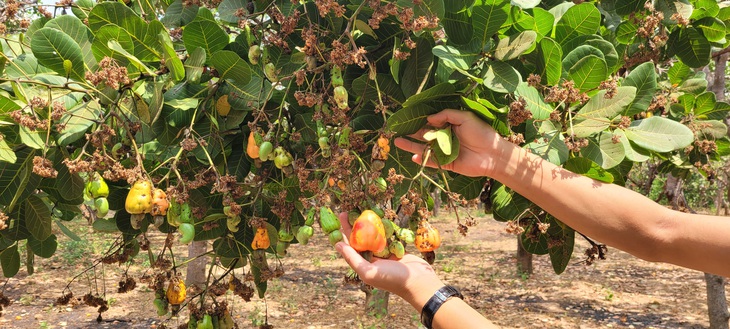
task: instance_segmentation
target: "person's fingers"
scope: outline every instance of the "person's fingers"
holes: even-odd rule
[[[343,241],[349,245],[349,239],[348,239],[351,232],[351,227],[349,223],[348,214],[347,212],[340,212],[338,215],[338,220],[339,218],[341,224],[341,228],[340,230],[343,236]]]
[[[425,144],[420,143],[416,142],[403,138],[396,138],[394,141],[394,145],[399,148],[405,151],[416,154],[422,154],[426,146]]]
[[[335,246],[335,248],[350,266],[354,270],[361,276],[371,270],[373,265],[362,257],[359,253],[347,244],[343,242],[338,242]]]
[[[458,110],[450,109],[445,109],[445,110],[429,116],[427,118],[429,124],[435,127],[441,127],[449,123],[453,125],[460,125],[468,119],[471,112],[467,112]]]

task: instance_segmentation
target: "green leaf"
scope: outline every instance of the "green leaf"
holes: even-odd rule
[[[423,103],[420,103],[415,105],[403,108],[389,117],[387,121],[388,129],[393,132],[398,136],[409,135],[414,133],[421,129],[427,122],[427,117],[440,111]]]
[[[472,18],[466,10],[454,13],[447,11],[443,21],[444,30],[448,37],[449,42],[458,45],[463,45],[468,43],[472,40],[474,33]]]
[[[545,133],[537,137],[531,142],[525,145],[524,148],[550,162],[557,165],[563,164],[569,158],[569,150],[565,144],[562,134],[557,131]]]
[[[476,0],[472,8],[472,14],[474,33],[478,40],[480,40],[483,47],[508,19],[508,13],[507,8],[508,2],[501,0]]]
[[[490,122],[496,119],[496,115],[492,114],[489,108],[479,102],[462,97],[462,102],[464,103],[465,107],[471,110],[480,117],[484,120]]]
[[[683,63],[678,61],[672,65],[667,72],[668,77],[670,82],[674,85],[679,85],[685,81],[693,73],[692,69]]]
[[[721,139],[726,136],[728,132],[728,128],[725,123],[719,120],[698,120],[694,122],[697,126],[701,127],[697,133],[698,137],[711,140]]]
[[[548,251],[555,274],[561,274],[565,270],[571,259],[574,247],[575,239],[575,231],[571,228],[550,216],[550,226],[547,233],[550,235],[552,240],[558,240],[562,242],[549,248]]]
[[[10,163],[14,163],[17,161],[17,157],[11,147],[9,147],[5,140],[0,140],[0,161],[8,162]]]
[[[503,93],[513,93],[516,89],[522,79],[520,73],[513,67],[505,62],[497,61],[491,61],[487,64],[487,68],[484,77],[484,85],[488,88],[496,92]]]
[[[620,15],[625,16],[641,10],[642,10],[645,2],[641,0],[616,0],[615,7],[616,13]]]
[[[155,46],[159,45],[155,42],[149,42],[148,38],[156,39],[158,31],[149,37],[147,36],[148,24],[130,8],[120,2],[103,2],[94,6],[89,14],[88,25],[92,31],[97,31],[106,26],[118,27],[122,33],[128,34],[133,43],[133,48],[124,48],[141,61],[151,61],[159,59],[159,53]],[[120,44],[125,45],[121,40]]]
[[[41,199],[35,195],[29,195],[25,201],[25,210],[24,217],[25,225],[33,237],[41,241],[47,239],[52,233],[51,223],[52,224],[51,214],[47,204]]]
[[[554,32],[556,41],[563,44],[578,36],[592,34],[596,33],[601,24],[601,14],[594,4],[586,2],[570,7],[556,24]]]
[[[85,66],[81,49],[78,43],[65,33],[55,29],[49,28],[42,28],[35,33],[31,44],[31,48],[35,56],[40,64],[54,71],[60,75],[65,77],[65,70],[63,64],[64,60],[69,60],[72,64],[72,69],[69,77],[78,81],[85,81]]]
[[[607,183],[612,183],[614,179],[612,175],[599,165],[589,159],[582,157],[575,157],[577,158],[572,158],[565,162],[563,166],[567,170],[596,180]]]
[[[167,27],[171,29],[181,27],[186,25],[194,20],[198,14],[199,6],[193,4],[187,5],[183,5],[183,0],[175,0],[166,8],[165,14],[160,21]],[[230,14],[236,14],[234,12]]]
[[[658,87],[657,84],[657,77],[653,62],[647,62],[638,66],[632,70],[622,84],[624,86],[632,86],[636,88],[636,96],[629,106],[625,110],[623,115],[631,116],[647,109],[651,102]]]
[[[10,278],[17,274],[20,268],[20,255],[17,244],[13,244],[12,246],[0,252],[0,265],[2,266],[3,276],[6,278]]]
[[[620,23],[616,31],[616,40],[620,43],[625,44],[629,44],[633,43],[635,37],[638,29],[637,25],[632,22],[627,20]]]
[[[694,106],[692,111],[695,115],[699,115],[711,112],[715,108],[716,102],[716,95],[712,92],[708,91],[701,93],[695,97]],[[684,96],[688,94],[682,95]]]
[[[202,75],[207,56],[205,50],[201,48],[194,48],[191,52],[189,48],[188,50],[190,54],[184,64],[186,77],[187,77],[186,81],[190,83],[198,83]]]
[[[452,68],[457,69],[463,71],[467,71],[471,66],[477,57],[478,54],[462,54],[460,50],[454,47],[446,45],[438,45],[432,49],[432,54],[440,58],[444,64]]]
[[[536,88],[530,86],[525,82],[520,83],[515,91],[515,96],[523,98],[527,103],[527,108],[532,114],[532,118],[536,120],[545,120],[549,118],[550,114],[553,110],[552,106],[546,103]]]
[[[432,51],[434,46],[431,38],[421,38],[414,40],[417,44],[416,48],[411,50],[410,55],[401,65],[402,71],[400,79],[400,84],[404,95],[408,97],[415,94],[424,87],[428,87],[427,83],[430,78],[434,57]]]
[[[120,54],[126,58],[130,62],[139,70],[150,76],[156,76],[156,73],[148,67],[132,54],[126,51],[122,45],[116,40],[109,40],[107,43],[107,47],[112,50]]]
[[[539,255],[544,255],[549,253],[548,247],[547,234],[537,233],[536,237],[532,237],[528,236],[528,232],[533,232],[537,229],[535,227],[536,223],[532,223],[520,236],[520,242],[523,248],[528,252],[532,254]]]
[[[586,45],[581,43],[582,44],[574,48],[568,53],[562,61],[562,66],[566,73],[575,67],[578,62],[583,59],[590,55],[593,55],[602,59],[606,59],[603,53],[600,49],[589,45]],[[567,48],[571,49],[572,47]]]
[[[103,114],[101,107],[97,99],[91,101],[82,103],[69,110],[61,117],[60,122],[65,125],[58,137],[57,141],[60,146],[66,146],[84,137],[86,132]]]
[[[623,129],[617,129],[613,131],[614,135],[618,136],[619,140],[623,145],[625,154],[627,160],[634,162],[645,162],[651,158],[647,155],[642,153],[638,150],[634,149],[634,147],[630,142]]]
[[[711,46],[707,39],[696,29],[691,27],[687,28],[684,28],[674,32],[673,35],[677,32],[675,47],[677,57],[685,64],[692,68],[699,68],[708,64],[710,60],[711,50]]]
[[[492,188],[492,192],[490,198],[493,204],[493,215],[496,221],[505,221],[516,220],[524,216],[526,211],[533,205],[529,200],[499,182],[495,182],[495,184]]]
[[[536,71],[538,72],[548,85],[555,85],[559,83],[562,73],[562,50],[559,44],[551,38],[545,37],[540,43],[539,47],[540,59],[536,64]]]
[[[450,127],[436,131],[435,138],[437,142],[432,144],[436,161],[441,165],[446,165],[452,162],[458,158],[460,147],[460,143],[456,135],[451,134],[451,127]]]
[[[240,10],[246,10],[246,6],[248,1],[244,0],[223,0],[218,7],[217,11],[222,21],[232,24],[237,24],[241,18],[235,14]]]
[[[578,61],[568,72],[569,77],[575,82],[575,87],[582,91],[584,91],[598,87],[602,81],[605,81],[608,75],[608,70],[606,62],[602,59],[594,55],[590,55]]]
[[[472,200],[477,198],[480,196],[485,184],[486,184],[487,179],[482,177],[480,178],[470,177],[462,175],[457,175],[449,180],[449,187],[452,192],[460,194],[465,200]]]
[[[527,51],[533,48],[538,34],[534,31],[523,31],[519,35],[501,38],[494,51],[495,58],[502,61],[507,61],[518,57]]]
[[[247,62],[240,58],[235,52],[225,50],[223,51],[218,51],[210,58],[209,63],[211,66],[215,67],[218,72],[220,79],[233,80],[236,84],[245,85],[251,80],[251,70]]]
[[[418,94],[409,97],[402,105],[402,107],[409,107],[420,104],[424,104],[435,107],[442,108],[447,106],[451,106],[458,101],[458,95],[453,84],[446,82],[434,86],[425,90]]]
[[[609,132],[603,132],[595,138],[590,138],[588,146],[582,149],[581,154],[585,157],[595,162],[605,169],[610,169],[620,164],[625,159],[625,151],[622,143],[614,143],[612,138],[613,134]]]
[[[34,150],[26,149],[15,154],[22,161],[17,161],[13,163],[6,163],[0,162],[0,204],[6,205],[5,212],[9,212],[13,210],[10,205],[18,206],[20,202],[27,193],[26,189],[32,175],[32,160],[35,154]]]
[[[714,17],[706,17],[694,22],[693,21],[693,26],[697,27],[701,30],[703,35],[708,41],[713,42],[724,43],[726,34],[726,25],[720,20]]]
[[[163,52],[163,57],[165,61],[165,66],[167,67],[171,74],[173,81],[177,82],[182,80],[185,76],[185,68],[181,60],[177,55],[170,37],[167,32],[160,32],[158,35],[158,40],[162,46]]]
[[[691,130],[684,125],[663,117],[654,116],[649,118],[632,122],[631,126],[625,130],[625,134],[630,141],[645,149],[661,153],[669,152],[685,148],[693,142],[694,136]]]
[[[212,54],[223,49],[229,42],[229,35],[221,28],[219,24],[213,21],[205,20],[197,20],[188,24],[183,31],[182,37],[186,48],[189,49],[194,49],[199,47],[205,50],[208,57]]]
[[[548,36],[552,30],[555,22],[555,18],[553,14],[541,8],[537,7],[532,9],[533,14],[535,23],[534,30],[540,35],[538,40],[542,40],[542,38]]]
[[[28,245],[34,254],[44,258],[50,258],[54,254],[58,246],[56,234],[52,234],[44,240],[38,240],[32,237],[28,237]]]
[[[85,64],[88,69],[96,66],[97,62],[94,56],[91,48],[92,44],[93,35],[89,29],[84,24],[82,20],[72,15],[61,15],[51,20],[43,26],[56,29],[63,32],[72,38],[81,48]]]
[[[601,90],[593,97],[575,114],[571,132],[577,137],[587,137],[595,133],[605,130],[610,126],[610,122],[623,111],[625,107],[633,101],[636,94],[636,87],[625,86],[616,88],[616,94],[611,98],[606,98],[607,90]]]
[[[45,133],[41,134],[41,131],[33,130],[25,126],[19,126],[19,131],[18,133],[21,139],[21,143],[34,149],[39,150],[45,148]]]

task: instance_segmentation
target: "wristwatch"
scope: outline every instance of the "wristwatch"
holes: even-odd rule
[[[428,329],[432,329],[432,324],[433,318],[435,314],[438,310],[446,301],[452,297],[457,297],[463,300],[463,296],[455,287],[447,285],[437,290],[431,298],[427,302],[423,307],[421,314],[421,323]]]

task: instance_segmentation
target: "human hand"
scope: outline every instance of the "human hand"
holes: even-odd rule
[[[446,165],[440,166],[444,169],[472,177],[492,176],[495,169],[495,159],[503,155],[514,145],[503,140],[493,128],[470,111],[447,109],[426,118],[430,126],[439,128],[451,123],[453,132],[460,141],[459,155],[456,160]],[[425,144],[411,141],[403,138],[397,138],[393,143],[398,147],[408,152],[414,153],[412,160],[421,165]],[[423,129],[410,137],[423,141],[423,135],[429,129]],[[438,167],[432,156],[426,166]]]
[[[410,303],[415,308],[420,310],[436,290],[444,286],[430,265],[424,259],[408,253],[401,259],[394,258],[384,259],[373,257],[372,262],[368,262],[355,250],[349,245],[348,238],[352,229],[347,218],[347,213],[342,213],[338,216],[342,225],[343,241],[336,244],[336,249],[359,276],[362,281],[376,288],[386,290],[394,293]]]

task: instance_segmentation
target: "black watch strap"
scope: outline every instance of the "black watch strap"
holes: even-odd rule
[[[457,297],[463,300],[463,296],[454,286],[444,286],[435,292],[434,294],[427,302],[423,307],[421,314],[421,321],[424,326],[428,329],[432,329],[432,323],[434,315],[443,304],[445,302],[452,297]]]

